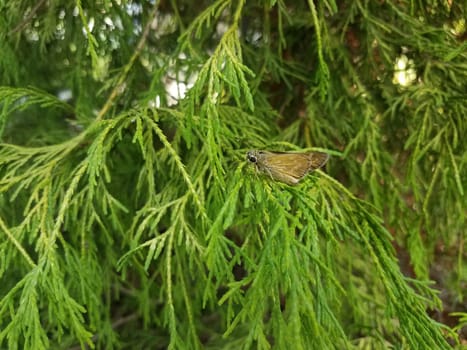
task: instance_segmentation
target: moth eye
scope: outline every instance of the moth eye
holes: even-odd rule
[[[256,163],[257,162],[257,158],[254,156],[249,154],[248,156],[248,160],[253,163]]]
[[[250,162],[255,163],[256,163],[257,159],[256,158],[253,154],[249,153],[246,156],[246,157]]]

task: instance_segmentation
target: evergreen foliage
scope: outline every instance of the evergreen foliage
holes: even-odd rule
[[[0,347],[11,349],[145,348],[156,349],[460,349],[464,340],[467,314],[466,287],[467,84],[466,3],[461,1],[229,1],[110,1],[0,1],[0,278]],[[256,173],[244,158],[248,149],[325,151],[332,156],[325,170],[312,173],[297,186],[281,184]],[[450,318],[436,318],[434,313],[454,312]]]

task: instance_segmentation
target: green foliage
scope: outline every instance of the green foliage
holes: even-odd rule
[[[104,1],[92,2],[39,1],[33,7],[26,1],[0,2],[0,140],[0,307],[0,347],[11,349],[125,348],[188,349],[364,349],[448,349],[460,345],[465,320],[467,176],[467,166],[465,6],[456,2],[391,2],[279,1],[151,2]],[[325,171],[317,171],[293,188],[256,173],[245,159],[247,149],[326,151],[332,156]],[[457,324],[430,317],[432,311],[453,310]],[[173,83],[188,94],[173,98],[167,88]]]

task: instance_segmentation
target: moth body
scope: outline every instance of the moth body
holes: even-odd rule
[[[274,152],[259,150],[252,150],[247,152],[247,160],[255,165],[256,169],[260,172],[264,173],[273,179],[290,185],[296,185],[308,173],[324,166],[330,155],[320,152]]]

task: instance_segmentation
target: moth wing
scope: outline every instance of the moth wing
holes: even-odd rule
[[[296,183],[308,173],[310,166],[310,158],[305,154],[301,154],[285,153],[283,154],[275,154],[274,157],[267,158],[267,166],[270,171],[272,176],[277,179],[289,183]]]
[[[303,176],[308,172],[315,170],[325,165],[330,155],[320,152],[310,152],[308,153],[275,153],[273,157],[268,157],[266,162],[268,167],[272,167],[280,170],[286,172],[291,172]]]
[[[284,154],[277,153],[267,159],[267,167],[270,174],[275,179],[291,184],[297,184],[306,174],[323,166],[327,161],[329,157],[326,153],[316,152],[312,152],[308,153],[282,153]]]
[[[310,161],[309,171],[312,171],[320,168],[325,165],[328,159],[329,159],[329,155],[325,153],[319,152],[311,152],[307,154]]]

